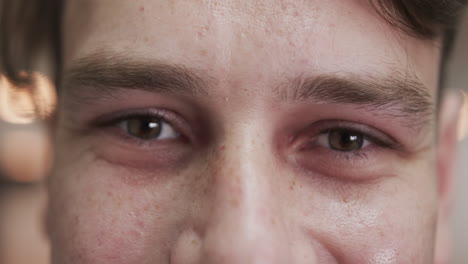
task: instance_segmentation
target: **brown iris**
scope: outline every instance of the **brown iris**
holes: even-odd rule
[[[364,136],[360,133],[347,130],[331,130],[328,134],[328,142],[331,148],[338,151],[353,151],[358,150],[363,147],[364,141]]]
[[[133,136],[138,138],[147,140],[156,138],[160,136],[162,128],[162,123],[159,118],[151,117],[141,117],[129,119],[126,123],[126,128],[129,134]]]

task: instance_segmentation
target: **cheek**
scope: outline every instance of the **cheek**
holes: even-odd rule
[[[338,263],[389,264],[401,264],[432,263],[436,215],[436,197],[432,187],[425,184],[417,184],[419,180],[425,178],[430,181],[431,175],[412,176],[408,175],[403,178],[386,180],[374,187],[365,186],[348,188],[353,195],[347,198],[328,195],[307,190],[303,197],[295,198],[301,201],[303,215],[297,219],[305,219],[297,225],[306,227],[304,234],[308,236],[309,240],[317,240],[327,248],[337,259]],[[307,194],[312,202],[304,203]],[[405,179],[414,179],[414,183],[409,181]]]
[[[180,219],[177,208],[179,203],[167,184],[162,188],[157,188],[163,184],[151,183],[151,188],[146,189],[144,185],[132,186],[124,179],[131,176],[131,172],[118,169],[103,162],[99,162],[88,156],[78,161],[73,165],[64,166],[65,170],[57,168],[51,178],[50,189],[49,227],[52,241],[54,263],[144,263],[143,259],[157,260],[161,263],[167,262],[168,256],[167,246]]]

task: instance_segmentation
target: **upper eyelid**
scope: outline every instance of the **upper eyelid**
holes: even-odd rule
[[[145,117],[155,117],[160,119],[168,123],[172,123],[172,120],[168,120],[168,118],[165,110],[146,111],[144,110],[137,110],[133,111],[125,111],[121,113],[114,113],[107,115],[102,116],[91,122],[98,126],[109,126],[132,118]]]

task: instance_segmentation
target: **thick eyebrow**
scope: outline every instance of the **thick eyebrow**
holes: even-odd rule
[[[166,93],[193,94],[207,94],[208,83],[212,78],[201,72],[181,65],[155,61],[146,61],[138,59],[134,59],[118,54],[109,55],[101,53],[98,53],[82,58],[73,62],[71,68],[66,70],[61,84],[66,88],[71,89],[80,89],[76,87],[92,87],[98,95],[100,90],[106,92],[106,90],[112,90],[117,88],[147,90],[153,92]]]
[[[427,87],[419,81],[417,77],[413,75],[401,73],[395,70],[389,76],[367,76],[349,73],[337,74],[325,74],[317,76],[309,77],[303,75],[291,80],[284,85],[279,86],[277,93],[280,97],[282,101],[290,102],[299,101],[311,101],[319,103],[326,103],[349,104],[358,105],[370,110],[392,110],[390,115],[397,117],[412,117],[417,120],[422,121],[428,121],[434,112],[434,101],[429,92]]]
[[[352,73],[334,73],[311,76],[301,75],[293,79],[287,80],[279,86],[272,92],[278,96],[279,100],[287,102],[308,101],[316,103],[329,103],[357,105],[371,111],[378,112],[395,117],[404,117],[410,125],[414,125],[429,122],[434,112],[434,102],[426,86],[421,83],[415,75],[402,73],[397,70],[386,76],[377,76]],[[115,88],[146,90],[159,93],[167,93],[197,95],[208,95],[211,86],[215,84],[215,79],[204,72],[178,64],[133,59],[121,54],[114,54],[96,53],[78,60],[73,63],[71,68],[65,71],[62,84],[70,92],[86,100],[96,98],[102,95],[112,95]],[[72,90],[80,90],[80,86],[88,87],[93,89],[93,95],[86,95]]]

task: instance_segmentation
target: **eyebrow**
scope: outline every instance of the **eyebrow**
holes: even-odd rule
[[[429,122],[434,111],[434,102],[427,88],[414,74],[403,73],[395,69],[386,76],[366,75],[354,73],[333,73],[310,76],[303,74],[292,79],[287,80],[272,91],[280,101],[287,102],[310,101],[316,103],[329,103],[357,105],[370,111],[378,111],[394,117],[402,117],[408,119],[408,123]],[[62,84],[69,90],[80,90],[79,86],[85,86],[93,88],[93,96],[84,96],[88,98],[97,98],[102,95],[111,95],[117,88],[146,90],[157,93],[167,93],[193,95],[209,95],[209,86],[214,86],[215,79],[202,71],[177,64],[131,59],[124,55],[116,54],[111,56],[99,53],[75,61],[74,66],[65,72]]]
[[[153,92],[166,93],[207,94],[208,82],[213,79],[202,72],[177,64],[170,64],[162,62],[153,61],[149,62],[133,59],[117,54],[111,56],[98,53],[74,61],[73,66],[65,72],[62,84],[65,88],[72,89],[79,87],[90,87],[95,88],[95,92],[106,91],[111,91],[115,88],[146,90]]]
[[[415,75],[405,74],[394,68],[388,76],[376,76],[351,73],[340,73],[324,74],[317,76],[306,76],[302,75],[286,82],[286,84],[278,87],[276,93],[279,95],[282,101],[290,102],[299,101],[311,101],[319,103],[353,104],[369,110],[388,110],[393,109],[391,115],[395,117],[408,117],[421,122],[428,121],[434,112],[434,101],[430,94],[428,89]]]

